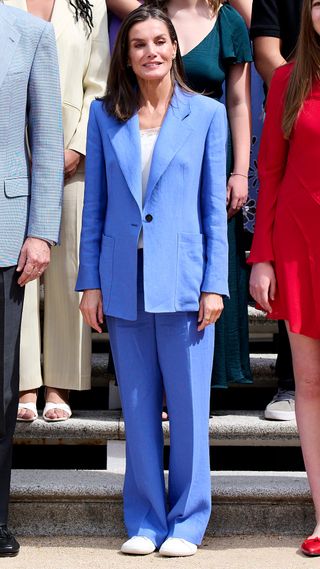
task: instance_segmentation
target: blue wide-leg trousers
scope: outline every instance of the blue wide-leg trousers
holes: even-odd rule
[[[140,266],[138,278],[138,317],[135,322],[108,316],[107,320],[126,428],[126,471],[124,487],[124,518],[129,537],[136,535],[148,536],[158,548],[167,537],[179,537],[200,545],[210,517],[211,498],[208,427],[211,374],[214,342],[214,325],[209,326],[202,332],[197,332],[197,312],[149,313],[144,311],[142,270]],[[170,423],[170,451],[168,500],[165,491],[163,464],[163,438],[161,417],[163,396],[165,390]]]

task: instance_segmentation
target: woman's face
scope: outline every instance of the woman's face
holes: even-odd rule
[[[172,66],[172,62],[176,54],[176,43],[172,43],[168,29],[165,23],[159,20],[151,18],[143,22],[140,22],[132,26],[129,32],[128,39],[128,62],[132,69],[138,79],[149,81],[160,81],[169,74]]]
[[[320,0],[312,0],[312,4],[311,15],[314,29],[316,33],[320,35]]]

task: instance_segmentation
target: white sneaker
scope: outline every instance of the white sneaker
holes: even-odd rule
[[[142,536],[134,536],[121,545],[121,552],[126,554],[139,555],[146,555],[151,553],[155,551],[156,547],[152,541],[148,537]]]
[[[161,555],[170,557],[189,556],[194,555],[197,551],[197,545],[194,544],[184,539],[180,538],[167,538],[160,548],[159,553]]]
[[[280,421],[289,421],[295,419],[295,392],[290,390],[279,388],[277,393],[272,400],[267,406],[264,414],[266,419]]]

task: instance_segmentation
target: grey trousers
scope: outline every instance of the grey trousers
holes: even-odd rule
[[[0,438],[0,525],[7,523],[10,486],[12,454],[12,442],[16,421],[19,391],[19,355],[20,329],[24,290],[17,283],[16,267],[0,268]]]

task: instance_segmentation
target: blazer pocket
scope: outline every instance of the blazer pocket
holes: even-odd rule
[[[178,233],[178,239],[177,262],[176,291],[176,308],[179,310],[198,310],[201,287],[205,268],[205,238],[202,234]]]
[[[27,177],[19,177],[15,178],[6,178],[4,181],[4,192],[7,198],[14,198],[25,197],[29,196],[31,192],[30,183],[30,179]]]
[[[104,312],[106,315],[109,304],[111,292],[113,271],[114,247],[115,243],[114,238],[103,234],[102,239],[100,255],[99,266],[100,279],[101,283],[101,287],[103,299],[103,306]]]

